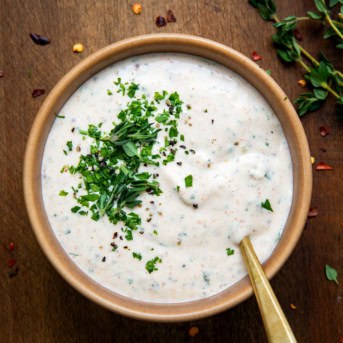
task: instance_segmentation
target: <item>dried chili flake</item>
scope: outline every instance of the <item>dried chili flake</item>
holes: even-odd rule
[[[0,70],[0,78],[4,77],[4,71],[2,70]]]
[[[316,167],[315,169],[318,171],[319,171],[334,170],[332,169],[334,168],[329,165],[323,162],[319,162]]]
[[[257,61],[261,60],[263,58],[255,51],[253,51],[252,54],[252,60],[256,62]]]
[[[320,126],[319,131],[320,131],[320,135],[323,137],[327,136],[330,132],[330,128],[324,126]]]
[[[313,207],[309,209],[308,216],[309,218],[316,217],[318,215],[318,211],[317,207]]]
[[[10,259],[8,262],[8,266],[9,268],[13,267],[16,263],[16,260],[14,259]]]
[[[199,328],[195,326],[193,328],[192,326],[189,330],[189,332],[188,332],[191,337],[192,337],[196,336],[199,332]]]
[[[142,5],[139,3],[134,3],[132,6],[132,12],[137,15],[139,15],[142,11]]]
[[[167,23],[164,17],[163,16],[159,16],[157,17],[155,22],[158,27],[162,27],[167,25]]]
[[[303,39],[302,35],[301,34],[298,29],[294,29],[293,34],[294,32],[294,36],[298,41],[302,41]]]
[[[176,22],[176,18],[173,13],[172,10],[168,10],[167,13],[167,21],[170,22]]]
[[[35,98],[44,94],[45,93],[45,89],[34,89],[32,93],[32,97]]]
[[[49,38],[42,36],[38,34],[32,33],[30,33],[30,37],[35,44],[44,46],[45,45],[49,44],[51,42]]]
[[[10,242],[8,246],[8,248],[11,252],[12,251],[16,248],[15,247],[13,242]]]
[[[343,343],[343,336],[340,336],[339,341],[339,343]]]
[[[297,83],[299,86],[304,87],[305,87],[307,83],[306,84],[306,80],[302,79],[300,80],[298,80]]]
[[[290,307],[292,310],[296,310],[297,307],[293,304],[291,302]]]

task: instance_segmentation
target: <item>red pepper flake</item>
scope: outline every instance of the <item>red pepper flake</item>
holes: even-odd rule
[[[330,128],[323,126],[322,125],[319,129],[320,131],[320,135],[323,137],[327,136],[330,132]]]
[[[319,171],[334,170],[332,169],[334,168],[329,165],[323,162],[319,162],[316,167],[315,169],[318,171]]]
[[[46,37],[42,36],[38,34],[32,33],[30,33],[30,37],[35,44],[44,46],[50,43],[50,39]]]
[[[176,18],[173,13],[172,10],[168,10],[167,13],[167,21],[170,22],[176,22]]]
[[[199,328],[195,326],[193,328],[192,326],[189,330],[189,332],[188,332],[191,337],[192,337],[196,336],[199,332]]]
[[[261,60],[263,58],[255,51],[253,51],[252,54],[252,60],[256,62],[257,61]]]
[[[4,77],[4,71],[2,70],[0,70],[0,78]]]
[[[306,80],[302,79],[301,79],[297,81],[297,84],[302,87],[305,87],[307,83]]]
[[[16,263],[16,260],[14,259],[10,259],[8,262],[8,266],[9,268],[13,267]]]
[[[302,41],[303,39],[302,35],[301,34],[298,29],[295,29],[293,33],[294,33],[294,37],[299,41]]]
[[[317,207],[313,207],[309,209],[308,216],[309,218],[316,217],[318,215],[318,211]]]
[[[343,343],[343,337],[342,335],[339,339],[339,343]]]
[[[10,242],[8,246],[8,248],[11,252],[12,251],[16,248],[15,247],[13,242]]]
[[[156,18],[156,22],[155,22],[158,27],[162,27],[167,25],[167,23],[164,17],[163,16],[159,16]]]
[[[45,89],[34,89],[32,93],[32,97],[35,98],[44,94],[45,93]]]

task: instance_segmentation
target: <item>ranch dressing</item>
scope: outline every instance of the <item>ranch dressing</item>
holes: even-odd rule
[[[210,61],[190,55],[165,53],[145,55],[127,59],[110,66],[93,76],[74,93],[62,108],[49,133],[44,152],[41,175],[43,197],[47,215],[52,228],[61,245],[76,265],[92,279],[116,293],[143,301],[166,303],[182,302],[211,296],[233,285],[247,274],[241,255],[236,243],[247,234],[254,233],[250,238],[261,262],[266,261],[279,241],[290,210],[292,198],[292,167],[289,149],[279,121],[266,101],[256,89],[233,71]],[[79,175],[60,172],[63,165],[77,165],[80,154],[88,154],[92,140],[79,134],[78,129],[87,129],[89,124],[103,123],[102,129],[109,131],[118,114],[130,99],[117,93],[113,82],[119,77],[126,82],[134,82],[140,85],[137,96],[143,93],[152,99],[155,91],[177,91],[184,103],[178,126],[185,139],[184,146],[196,152],[186,155],[180,147],[173,162],[161,167],[147,166],[143,170],[159,174],[158,181],[163,192],[160,196],[140,195],[144,206],[133,209],[142,218],[142,222],[132,241],[117,239],[118,250],[113,251],[110,242],[115,231],[120,232],[120,223],[114,226],[105,215],[97,222],[86,216],[72,213],[70,209],[77,204],[71,193],[64,197],[58,196],[61,190],[69,190],[80,182]],[[144,269],[145,262],[157,256],[163,261],[156,264],[157,270],[150,274]],[[66,141],[72,141],[74,147],[79,146],[81,151],[74,149],[65,156]],[[193,176],[193,186],[186,188],[184,179],[188,174]],[[268,198],[274,212],[267,210],[260,205]],[[140,261],[132,257],[132,252],[139,252],[144,258]],[[158,135],[158,141],[163,145],[164,131]],[[227,248],[233,249],[235,254],[228,256]],[[112,90],[112,96],[107,95],[108,89]]]

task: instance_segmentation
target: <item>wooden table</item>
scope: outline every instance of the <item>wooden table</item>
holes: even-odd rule
[[[0,0],[1,31],[0,52],[0,68],[6,75],[0,79],[0,200],[0,240],[1,244],[0,295],[0,342],[185,342],[189,341],[208,342],[264,342],[266,339],[255,299],[250,299],[233,309],[214,317],[191,323],[169,324],[146,323],[121,317],[97,306],[72,289],[56,272],[43,254],[32,232],[23,202],[22,175],[22,163],[25,146],[31,125],[45,96],[31,98],[32,89],[43,88],[49,91],[64,74],[85,57],[107,45],[131,36],[156,32],[169,32],[195,34],[221,42],[249,56],[254,49],[264,57],[258,64],[265,69],[271,69],[272,75],[292,100],[303,90],[296,84],[303,72],[296,66],[285,66],[276,58],[270,37],[274,29],[259,17],[256,11],[244,0],[200,0],[143,1],[143,13],[136,17],[131,11],[131,1],[117,0],[80,1],[72,0],[18,1]],[[327,263],[337,268],[343,284],[342,256],[343,190],[343,126],[333,114],[333,105],[329,103],[319,111],[305,116],[302,120],[310,143],[312,154],[319,161],[323,160],[335,167],[332,172],[314,172],[314,185],[312,205],[318,207],[319,215],[309,221],[297,247],[287,263],[271,282],[299,342],[338,342],[343,333],[342,286],[326,280],[323,267]],[[330,43],[319,39],[322,33],[319,25],[312,26],[311,31],[305,34],[302,44],[315,54],[320,46],[337,66],[342,68],[342,58]],[[312,1],[277,1],[279,16],[304,15],[306,10],[313,9]],[[156,15],[165,14],[170,7],[174,12],[178,22],[159,29],[154,22]],[[29,36],[30,31],[51,37],[52,43],[44,47],[33,44]],[[16,259],[19,270],[17,277],[9,277],[8,260]],[[85,52],[78,55],[72,53],[72,45],[78,42],[85,44]],[[331,134],[324,138],[318,133],[321,125],[331,126]],[[188,329],[196,325],[200,331],[193,339],[189,336]],[[15,251],[8,251],[8,242],[15,242]],[[291,303],[297,306],[295,311],[290,308]]]

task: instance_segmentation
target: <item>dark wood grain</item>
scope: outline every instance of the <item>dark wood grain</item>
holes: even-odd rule
[[[302,91],[296,83],[303,75],[297,66],[285,66],[275,57],[270,38],[273,28],[262,20],[246,1],[206,0],[142,1],[143,11],[139,17],[132,14],[130,1],[108,0],[58,0],[0,0],[0,68],[6,72],[0,80],[0,240],[1,246],[0,255],[0,342],[7,342],[218,342],[262,342],[266,340],[255,299],[251,299],[231,310],[211,318],[192,323],[166,324],[145,323],[125,318],[107,311],[90,302],[71,288],[54,270],[41,251],[31,230],[24,206],[22,191],[22,164],[25,145],[31,125],[45,96],[34,99],[30,95],[34,88],[45,88],[48,92],[67,71],[85,57],[106,45],[131,36],[155,32],[175,32],[199,35],[226,44],[249,56],[256,49],[263,57],[259,64],[263,68],[272,70],[272,75],[292,100]],[[343,125],[332,113],[332,102],[319,111],[302,118],[313,156],[332,165],[334,172],[314,172],[314,187],[312,204],[319,209],[318,217],[310,220],[295,251],[272,283],[299,342],[338,342],[343,330],[343,312],[342,287],[326,280],[324,270],[326,262],[337,268],[343,284],[342,250],[343,200]],[[321,27],[312,25],[310,32],[304,34],[303,45],[315,54],[320,47],[336,65],[342,67],[342,59],[331,43],[320,40]],[[312,1],[276,0],[281,17],[292,14],[301,15],[313,7]],[[158,29],[154,23],[155,16],[166,13],[170,7],[177,17],[177,22]],[[45,47],[34,45],[29,38],[30,31],[51,37],[52,43]],[[7,263],[10,258],[15,258],[20,269],[16,278],[9,278]],[[85,45],[85,53],[78,55],[72,54],[72,45],[78,41]],[[319,125],[326,125],[332,128],[330,135],[324,138],[319,135]],[[199,327],[200,333],[193,339],[187,333],[192,325]],[[5,248],[11,240],[16,244],[16,251],[10,252]],[[291,302],[297,306],[296,310],[289,309]]]

